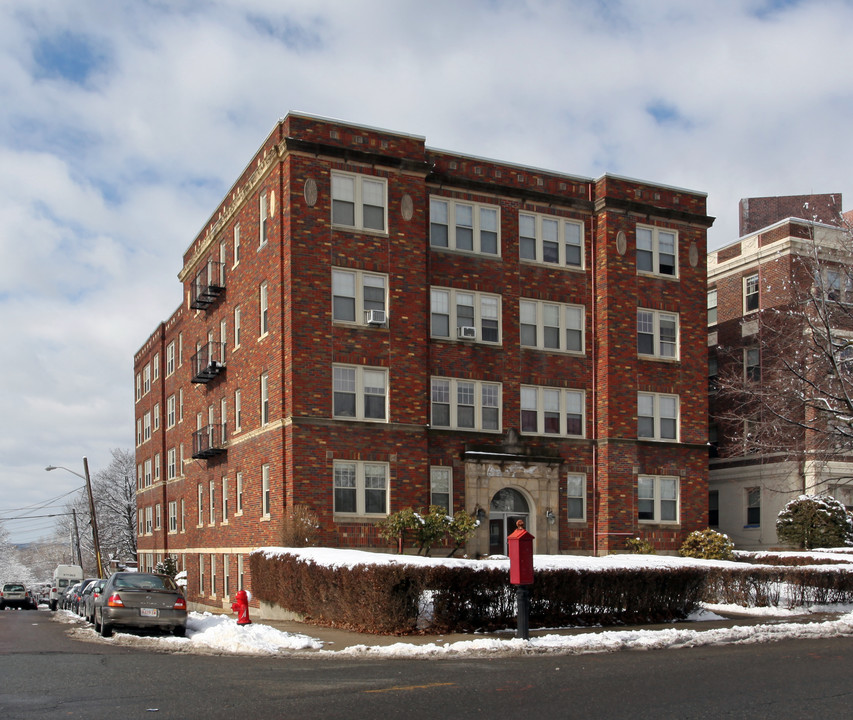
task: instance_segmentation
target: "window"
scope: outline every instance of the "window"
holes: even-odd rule
[[[719,527],[719,491],[715,490],[711,490],[709,493],[708,522],[710,528]]]
[[[160,476],[161,460],[160,453],[156,453],[154,456],[153,465],[153,475],[155,483],[160,481]]]
[[[222,489],[221,491],[222,495],[222,521],[227,522],[229,518],[228,493],[228,481],[227,477],[223,477],[221,481]]]
[[[209,524],[211,525],[215,524],[215,486],[214,481],[210,480],[209,483]]]
[[[146,364],[143,369],[143,395],[148,393],[151,388],[151,369],[150,364]]]
[[[154,527],[156,530],[160,530],[162,526],[161,525],[161,504],[157,503],[155,506],[155,520]]]
[[[142,417],[136,419],[136,444],[138,448],[142,443]]]
[[[260,416],[261,425],[266,425],[269,421],[269,391],[268,374],[264,372],[260,377],[260,402],[261,418]]]
[[[677,235],[674,231],[638,225],[636,229],[636,262],[638,272],[642,272],[668,276],[677,276],[676,250],[677,240]]]
[[[717,324],[717,301],[718,303],[717,289],[709,289],[707,296],[708,326]]]
[[[136,376],[136,400],[137,402],[142,398],[142,393],[141,374],[137,373]]]
[[[228,424],[227,401],[224,397],[220,401],[220,411],[221,433],[221,438],[223,441],[227,440],[228,431]]]
[[[151,412],[146,412],[143,417],[143,442],[150,440],[151,436]]]
[[[176,399],[174,395],[172,395],[167,398],[167,411],[166,415],[167,423],[167,428],[171,428],[175,426],[176,422]]]
[[[270,201],[270,193],[266,191],[259,195],[259,247],[263,246],[268,242],[271,222]]]
[[[167,452],[167,479],[170,480],[177,478],[176,465],[176,452],[175,448],[170,448]]]
[[[241,391],[239,388],[235,390],[234,402],[235,404],[235,431],[240,431],[242,426]]]
[[[758,487],[746,488],[746,525],[749,527],[760,527],[761,523],[761,493]]]
[[[474,340],[480,342],[501,343],[500,321],[501,311],[501,299],[499,295],[493,295],[449,289],[433,288],[431,292],[431,337]]]
[[[743,352],[744,366],[744,376],[746,380],[754,382],[761,382],[761,377],[760,354],[759,348],[755,347],[744,348]]]
[[[642,439],[665,440],[677,440],[678,432],[678,410],[679,398],[675,395],[667,395],[652,393],[638,393],[638,438]]]
[[[160,403],[155,403],[153,410],[153,431],[158,431],[160,426]]]
[[[678,314],[642,309],[637,309],[637,350],[638,354],[664,359],[678,359],[678,334],[679,318]]]
[[[204,589],[205,585],[204,580],[205,571],[204,564],[204,555],[199,554],[198,558],[199,566],[199,594],[204,596]]]
[[[263,517],[269,517],[270,513],[270,467],[267,463],[262,466],[262,509],[261,507]]]
[[[260,329],[260,336],[266,335],[269,331],[269,315],[268,292],[268,282],[264,282],[260,285],[259,292]]]
[[[145,507],[145,534],[151,534],[153,529],[152,512],[152,506]]]
[[[159,379],[160,365],[160,357],[159,352],[154,354],[153,359],[152,365],[153,371],[153,381],[157,381]]]
[[[570,521],[585,521],[586,476],[582,474],[569,474],[567,477],[567,519]]]
[[[522,346],[545,350],[581,353],[585,352],[584,328],[585,324],[585,310],[583,306],[552,303],[528,300],[520,300],[519,306],[520,316],[520,342]]]
[[[168,507],[168,533],[176,533],[178,525],[177,524],[177,501],[170,501]]]
[[[200,528],[203,524],[204,487],[200,482],[197,489],[198,493],[198,525]]]
[[[584,415],[585,395],[584,391],[531,386],[521,386],[521,432],[526,433],[563,435],[568,436],[584,436]]]
[[[234,260],[233,264],[235,268],[240,262],[240,226],[238,222],[234,227],[233,232],[233,246],[234,248],[233,253],[234,255],[233,259]]]
[[[224,352],[227,345],[227,323],[224,318],[220,323],[220,340],[221,346]]]
[[[844,505],[848,513],[853,512],[853,487],[847,486],[836,486],[831,489],[831,495]]]
[[[449,467],[434,466],[430,468],[430,505],[442,507],[448,515],[452,514],[452,469]]]
[[[173,374],[175,370],[175,345],[174,341],[167,346],[166,351],[166,373],[167,377]]]
[[[144,486],[149,488],[152,484],[152,463],[151,459],[146,459],[144,462]]]
[[[331,179],[332,201],[332,224],[336,225],[368,230],[385,231],[386,225],[386,181],[380,178],[338,173],[332,173]]]
[[[759,306],[759,277],[757,273],[744,278],[743,282],[744,294],[744,312],[747,313],[757,310]]]
[[[388,465],[383,463],[335,461],[333,469],[334,477],[334,513],[339,514],[368,515],[385,515],[388,511]]]
[[[183,398],[183,389],[179,389],[178,396],[178,418],[179,422],[183,420],[183,411],[184,407]]]
[[[185,532],[185,519],[186,501],[182,498],[180,501],[180,530],[182,533]]]
[[[216,555],[211,553],[210,558],[210,575],[211,579],[210,586],[211,596],[216,596],[217,577],[216,566]]]
[[[223,554],[223,597],[228,598],[230,595],[230,584],[229,580],[230,564],[230,554]]]
[[[445,378],[431,378],[431,426],[467,430],[499,431],[501,427],[501,384]]]
[[[241,311],[240,306],[235,306],[233,313],[234,319],[234,349],[239,347],[241,343]]]
[[[332,273],[332,306],[333,320],[337,322],[363,323],[367,321],[368,312],[372,310],[385,311],[386,307],[387,287],[387,279],[385,275],[365,273],[360,271],[349,271],[334,269]]]
[[[638,518],[639,522],[675,523],[679,522],[679,481],[678,477],[654,476],[639,476],[637,485],[638,491]]]
[[[244,562],[243,555],[237,555],[237,569],[238,585],[237,589],[240,590],[244,589]]]
[[[387,369],[371,368],[360,366],[333,366],[333,417],[360,420],[387,420]]]
[[[235,511],[237,515],[242,515],[243,509],[243,476],[242,472],[237,472],[235,477],[236,491],[236,507]]]
[[[541,263],[563,265],[571,267],[583,267],[583,223],[533,214],[519,213],[519,250],[521,259]]]
[[[496,256],[500,255],[499,218],[499,208],[495,206],[456,202],[437,198],[430,198],[430,245],[435,248],[445,248]]]

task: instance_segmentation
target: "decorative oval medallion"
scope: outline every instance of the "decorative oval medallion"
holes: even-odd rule
[[[695,242],[692,242],[689,248],[689,262],[691,266],[695,268],[697,265],[699,260],[699,256],[698,249]]]
[[[627,241],[626,236],[624,232],[620,230],[617,234],[616,239],[616,248],[619,255],[624,256],[626,252],[627,248]]]
[[[318,190],[316,182],[313,178],[308,178],[304,184],[304,197],[306,204],[310,207],[315,206],[318,198]]]
[[[401,201],[401,213],[404,220],[407,221],[411,220],[413,216],[413,200],[409,194],[403,194]]]

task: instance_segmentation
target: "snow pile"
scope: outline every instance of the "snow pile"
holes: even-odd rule
[[[273,654],[287,650],[321,649],[322,644],[319,640],[305,635],[283,632],[269,626],[257,623],[241,626],[236,624],[236,619],[227,616],[193,612],[188,615],[187,636],[192,643],[205,647],[229,652],[251,654]]]

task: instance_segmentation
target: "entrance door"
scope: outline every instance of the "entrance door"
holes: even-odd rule
[[[504,555],[508,554],[506,539],[516,528],[516,522],[520,519],[526,523],[529,515],[529,506],[523,495],[519,492],[511,488],[503,488],[491,499],[489,518],[489,553],[495,555],[499,554]]]

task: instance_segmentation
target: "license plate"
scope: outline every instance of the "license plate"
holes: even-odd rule
[[[143,617],[157,617],[158,613],[158,610],[154,608],[140,608],[140,615]]]

